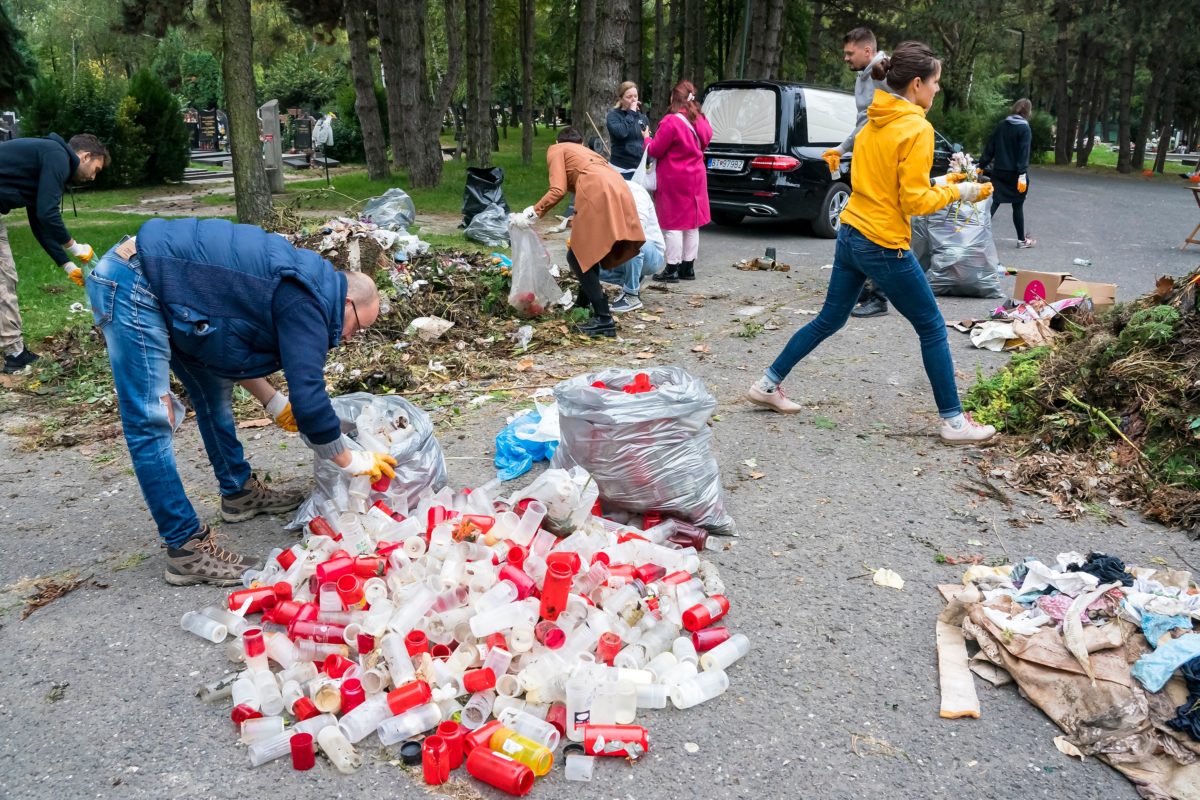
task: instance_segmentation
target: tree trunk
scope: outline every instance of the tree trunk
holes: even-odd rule
[[[1133,167],[1137,170],[1144,170],[1146,141],[1154,127],[1167,69],[1154,69],[1152,75],[1151,82],[1147,90],[1144,100],[1143,110],[1134,147],[1132,159]]]
[[[587,120],[584,114],[587,104],[597,37],[597,0],[579,0],[575,58],[576,69],[573,82],[571,123],[587,138]]]
[[[229,125],[229,141],[233,164],[234,188],[238,222],[250,224],[264,224],[272,214],[272,200],[264,166],[255,98],[250,0],[224,0],[222,7],[222,23],[223,45],[222,67]]]
[[[693,0],[694,9],[692,23],[694,38],[694,57],[693,70],[688,76],[695,86],[698,99],[706,84],[707,50],[708,38],[705,0]]]
[[[365,17],[365,4],[360,0],[346,0],[344,7],[344,18],[349,47],[352,78],[355,90],[355,109],[362,134],[368,175],[371,180],[383,180],[390,177],[386,146],[375,89],[375,80],[370,54],[368,26]]]
[[[1140,48],[1135,39],[1131,39],[1125,45],[1119,70],[1118,85],[1119,90],[1118,121],[1118,155],[1117,172],[1128,173],[1132,171],[1131,154],[1131,108],[1136,61],[1138,60]]]
[[[763,42],[763,50],[762,63],[765,79],[778,79],[782,55],[781,40],[785,0],[766,0],[767,9],[765,16],[766,27],[762,36]]]
[[[1091,61],[1091,71],[1086,90],[1081,97],[1080,112],[1080,122],[1075,141],[1076,165],[1081,168],[1086,166],[1092,147],[1101,98],[1101,85],[1106,66],[1099,47],[1094,45]]]
[[[377,11],[379,31],[379,49],[384,78],[392,164],[399,169],[408,163],[408,155],[405,143],[409,125],[405,118],[403,96],[405,92],[401,77],[403,72],[400,18],[400,5],[408,0],[377,0]]]
[[[1176,97],[1179,74],[1179,69],[1173,64],[1168,67],[1164,92],[1162,126],[1154,164],[1154,171],[1161,174],[1164,170],[1170,136],[1175,126]]]
[[[535,42],[535,29],[536,7],[535,0],[520,0],[520,26],[522,85],[522,163],[527,166],[532,163],[533,144],[535,131],[534,126],[534,68],[533,61]]]
[[[810,25],[805,64],[805,80],[810,83],[815,81],[819,67],[821,55],[821,34],[823,29],[822,18],[824,11],[824,0],[814,0],[812,7],[812,17]]]
[[[1069,164],[1071,159],[1071,142],[1070,107],[1068,85],[1069,51],[1069,38],[1071,15],[1070,0],[1056,0],[1052,16],[1056,24],[1056,40],[1055,51],[1056,61],[1054,94],[1056,115],[1055,164],[1062,165]]]
[[[1069,116],[1068,141],[1073,150],[1068,152],[1068,162],[1072,155],[1080,127],[1083,122],[1080,118],[1081,108],[1087,95],[1087,80],[1092,63],[1092,46],[1091,39],[1087,32],[1081,33],[1078,53],[1069,101]]]
[[[467,108],[466,134],[467,158],[469,164],[481,167],[489,167],[493,140],[493,116],[491,112],[492,78],[492,3],[488,0],[466,0],[466,86]]]
[[[597,134],[606,142],[607,136],[605,121],[607,112],[612,105],[613,95],[621,80],[626,27],[629,22],[629,4],[625,2],[611,2],[597,7],[597,12],[591,68],[584,82],[583,102],[577,106],[580,116],[575,122],[583,133],[585,142],[591,142]],[[607,144],[600,151],[606,152]]]
[[[623,71],[626,80],[630,80],[638,84],[640,90],[644,87],[642,71],[643,67],[643,56],[644,10],[641,0],[628,0],[629,4],[630,18],[626,28],[625,47],[625,62]]]
[[[673,44],[675,37],[676,18],[679,0],[671,0],[669,21],[667,11],[667,0],[655,0],[655,21],[654,68],[651,83],[651,99],[655,122],[665,114],[669,99],[671,75],[674,55]]]

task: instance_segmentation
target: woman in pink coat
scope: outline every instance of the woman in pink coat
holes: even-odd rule
[[[694,265],[698,252],[698,229],[710,221],[704,149],[712,139],[713,129],[701,112],[692,82],[682,81],[672,91],[669,112],[660,122],[656,135],[647,146],[647,156],[656,160],[655,168],[657,184],[655,195],[656,213],[665,238],[667,267],[654,280],[671,283],[695,279]]]

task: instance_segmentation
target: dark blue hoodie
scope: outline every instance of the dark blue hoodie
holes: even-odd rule
[[[0,143],[0,214],[6,214],[17,208],[26,208],[31,230],[45,251],[59,266],[71,261],[62,246],[73,239],[63,221],[59,210],[65,186],[79,165],[79,158],[59,135],[53,133],[45,138],[21,138]]]

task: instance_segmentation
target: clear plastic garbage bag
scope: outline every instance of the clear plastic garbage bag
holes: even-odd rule
[[[409,195],[401,189],[397,188],[388,189],[382,196],[370,199],[363,209],[362,214],[381,228],[407,233],[407,229],[415,220],[415,204]]]
[[[508,213],[500,204],[491,204],[476,215],[465,229],[463,234],[466,238],[489,247],[509,247],[509,237]]]
[[[598,485],[602,503],[638,513],[655,510],[707,528],[712,533],[733,535],[735,526],[724,505],[719,468],[710,448],[711,434],[707,424],[717,403],[701,381],[681,368],[668,366],[641,370],[612,368],[570,379],[555,386],[561,439],[550,465],[558,469],[579,465],[589,472]],[[634,379],[635,372],[646,372],[655,390],[630,395],[620,390]],[[591,386],[599,381],[612,388],[601,389]]]
[[[934,295],[994,298],[1005,296],[1000,286],[999,260],[992,234],[990,207],[991,198],[972,204],[958,201],[933,214],[912,219],[912,251],[926,271],[926,276]]]
[[[553,304],[562,300],[563,292],[551,274],[551,259],[539,235],[531,228],[513,226],[510,232],[512,243],[512,281],[508,301],[523,317],[539,316]]]
[[[435,437],[432,421],[424,411],[403,398],[395,396],[379,396],[361,392],[334,397],[331,402],[341,424],[343,441],[348,449],[386,451],[396,459],[395,477],[384,492],[371,495],[382,498],[394,510],[402,512],[416,507],[419,495],[426,490],[439,491],[447,482],[446,466],[441,447]],[[352,478],[328,459],[316,458],[314,467],[315,485],[312,495],[301,505],[287,527],[297,530],[315,516],[348,510],[352,502],[350,494]]]

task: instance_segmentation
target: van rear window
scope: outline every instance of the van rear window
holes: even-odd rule
[[[758,145],[772,144],[777,141],[778,96],[775,90],[762,88],[730,88],[713,90],[705,98],[702,109],[714,131],[712,144]]]

